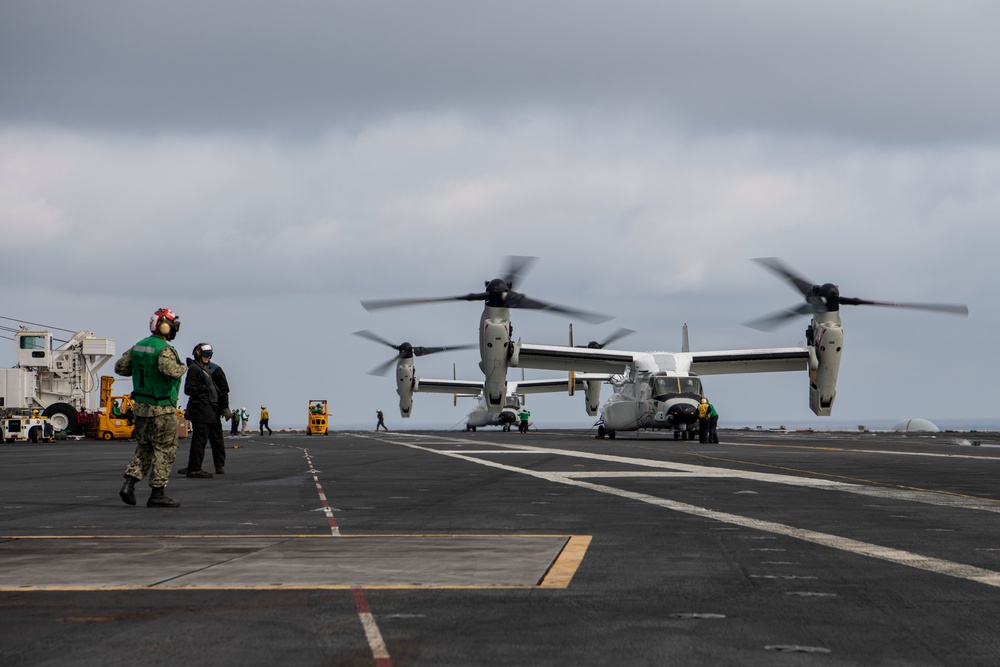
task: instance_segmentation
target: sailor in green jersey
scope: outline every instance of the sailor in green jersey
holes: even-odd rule
[[[137,444],[134,456],[124,471],[125,481],[119,495],[126,504],[136,505],[135,484],[148,474],[152,493],[146,507],[179,507],[181,503],[166,496],[164,492],[178,448],[176,409],[181,378],[187,369],[176,350],[167,342],[174,339],[180,327],[180,321],[170,309],[162,308],[155,312],[149,323],[151,335],[130,348],[115,364],[115,373],[133,378],[134,420],[134,434]]]

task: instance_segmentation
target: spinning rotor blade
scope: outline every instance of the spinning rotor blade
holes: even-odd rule
[[[504,279],[510,289],[513,290],[516,284],[519,284],[520,278],[534,263],[539,258],[530,256],[508,256],[504,273]]]
[[[585,347],[592,349],[602,349],[606,346],[619,339],[636,332],[633,330],[624,328],[620,328],[615,331],[602,342],[594,341],[590,341]]]
[[[413,347],[412,349],[414,356],[423,356],[448,351],[470,349],[478,347],[478,345],[470,344],[463,345],[446,346],[430,347]]]
[[[395,349],[397,346],[391,343],[374,333],[367,330],[362,330],[353,332],[353,335],[359,336],[382,344]]]
[[[515,292],[513,288],[537,258],[528,256],[508,256],[503,278],[496,278],[485,282],[487,291],[453,296],[421,298],[378,299],[361,301],[362,306],[368,311],[405,306],[454,301],[483,301],[488,307],[501,308],[518,308],[544,310],[572,317],[578,317],[590,322],[598,323],[613,319],[609,316],[590,312],[530,298],[523,294]]]
[[[905,302],[885,302],[875,301],[846,297],[840,297],[840,303],[843,305],[868,305],[875,306],[918,310],[947,313],[949,314],[968,315],[968,307],[964,304],[913,303]]]
[[[466,295],[438,297],[389,299],[384,299],[362,300],[361,303],[366,310],[370,311],[388,308],[431,303],[440,303],[454,301],[476,301],[486,299],[486,293],[471,293]]]
[[[968,307],[963,304],[951,304],[877,301],[841,296],[838,287],[830,282],[823,285],[811,284],[776,258],[759,258],[754,260],[788,282],[805,297],[806,303],[743,324],[750,327],[762,330],[771,330],[797,316],[836,311],[843,305],[861,305],[918,310],[963,315],[968,315]]]
[[[602,342],[598,344],[598,348],[601,349],[615,341],[628,335],[635,333],[635,331],[627,328],[620,328],[615,331],[607,338]]]
[[[507,308],[517,308],[547,311],[571,317],[576,317],[592,323],[603,323],[613,318],[611,316],[580,310],[531,298],[517,292],[508,292],[506,303]]]
[[[772,258],[757,258],[753,260],[770,270],[788,282],[798,291],[804,295],[810,294],[815,284],[810,282],[794,272],[780,261],[779,259],[771,257]]]
[[[770,331],[775,329],[784,324],[789,320],[797,317],[801,315],[809,315],[816,312],[813,305],[807,303],[794,308],[779,311],[763,317],[743,323],[746,326],[763,331]]]
[[[428,347],[420,346],[412,346],[408,341],[397,345],[393,344],[374,333],[367,330],[359,330],[353,334],[387,346],[399,351],[397,356],[370,370],[369,375],[385,375],[392,365],[400,359],[416,356],[423,356],[451,350],[471,349],[477,345],[463,345]]]
[[[369,375],[378,376],[385,376],[392,366],[398,361],[398,357],[394,357],[367,372]]]

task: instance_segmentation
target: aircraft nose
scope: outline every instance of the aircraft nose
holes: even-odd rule
[[[668,414],[672,416],[674,422],[690,423],[696,419],[697,409],[695,405],[684,402],[678,402],[668,408]]]

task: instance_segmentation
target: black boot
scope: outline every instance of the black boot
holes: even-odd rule
[[[180,502],[165,496],[164,487],[153,487],[151,496],[147,502],[147,507],[154,507],[175,508],[180,506]]]
[[[138,479],[130,476],[125,476],[125,481],[119,493],[120,496],[125,503],[131,505],[136,505],[135,490],[135,485]]]

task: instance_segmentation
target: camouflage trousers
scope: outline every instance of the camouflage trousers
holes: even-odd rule
[[[178,447],[177,432],[177,419],[173,411],[168,414],[150,417],[134,416],[134,435],[138,442],[133,458],[125,470],[124,475],[142,480],[149,473],[149,485],[154,488],[166,486],[176,457]]]

